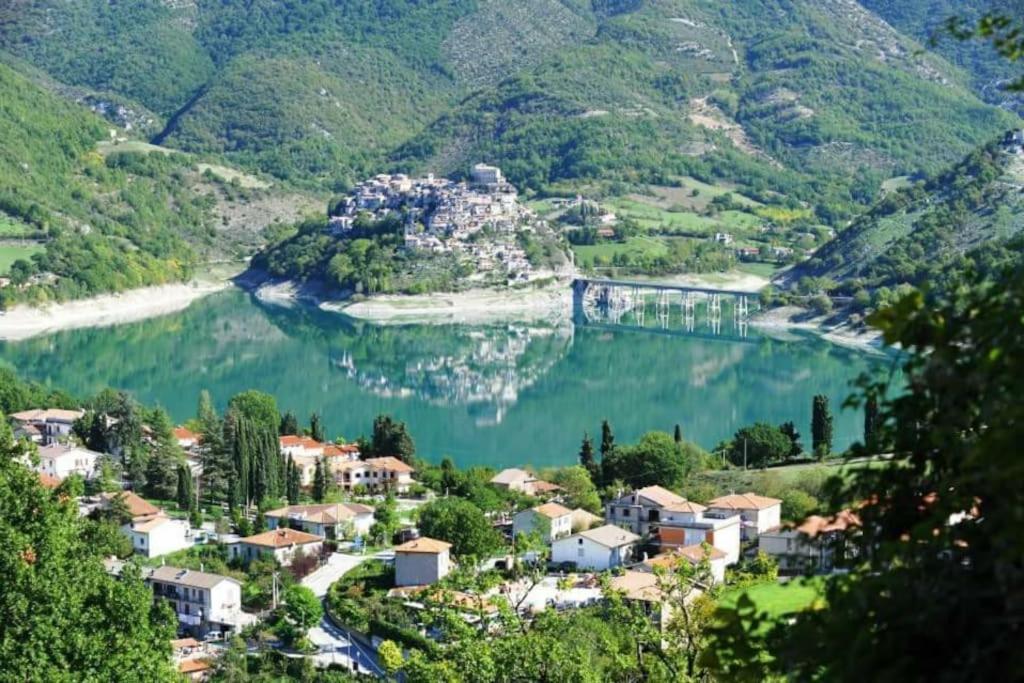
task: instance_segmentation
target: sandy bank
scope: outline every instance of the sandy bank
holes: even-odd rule
[[[230,281],[201,281],[144,288],[121,293],[51,305],[40,308],[20,306],[6,312],[0,312],[0,340],[19,340],[46,333],[68,329],[114,325],[166,314],[182,310],[197,299],[230,286]]]
[[[477,324],[507,321],[549,321],[554,323],[569,319],[572,314],[572,292],[569,286],[563,283],[542,288],[528,288],[499,291],[484,289],[455,293],[438,293],[414,296],[376,296],[359,302],[326,302],[319,305],[321,309],[345,314],[360,319],[382,324],[411,322]]]
[[[785,341],[787,331],[798,330],[807,330],[818,334],[824,339],[836,345],[849,347],[864,351],[881,351],[884,346],[880,332],[868,327],[853,328],[847,323],[836,325],[828,325],[825,317],[808,317],[807,310],[794,306],[783,306],[755,314],[751,321],[751,325],[758,328],[769,336]]]

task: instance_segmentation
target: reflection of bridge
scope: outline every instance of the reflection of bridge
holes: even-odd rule
[[[608,328],[624,328],[715,339],[747,340],[749,314],[759,309],[759,297],[752,292],[654,283],[580,278],[573,281],[574,303],[574,318],[577,324]],[[723,316],[723,310],[730,310],[729,314]]]

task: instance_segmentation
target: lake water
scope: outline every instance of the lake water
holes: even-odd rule
[[[114,327],[66,331],[21,342],[0,343],[0,360],[26,376],[85,396],[108,386],[130,390],[142,403],[163,405],[178,422],[193,416],[200,390],[209,390],[220,408],[236,393],[253,387],[276,395],[281,410],[293,410],[303,421],[313,410],[322,414],[330,435],[353,439],[369,430],[375,415],[386,412],[408,423],[421,456],[434,460],[448,454],[461,466],[561,465],[574,462],[583,431],[598,434],[601,419],[609,418],[619,442],[630,442],[646,431],[681,426],[685,437],[708,448],[755,420],[794,421],[809,443],[812,395],[829,394],[836,414],[835,443],[842,448],[861,436],[862,416],[839,408],[851,391],[850,382],[865,370],[888,368],[892,361],[832,345],[811,337],[792,343],[763,338],[732,341],[570,325],[512,324],[483,326],[427,325],[378,326],[302,307],[289,309],[262,305],[243,291],[231,290],[202,299],[181,313]]]

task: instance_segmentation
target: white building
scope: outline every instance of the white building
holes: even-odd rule
[[[630,531],[610,524],[555,540],[552,544],[551,561],[557,564],[571,563],[580,569],[601,571],[629,563],[632,559],[634,546],[640,541],[640,537]]]
[[[12,413],[9,417],[13,423],[16,432],[21,430],[35,442],[45,444],[51,444],[72,433],[73,423],[84,415],[84,410],[68,410],[51,408],[49,409],[34,409]]]
[[[652,526],[651,531],[664,551],[675,550],[707,543],[725,554],[727,564],[732,564],[739,561],[741,541],[741,521],[739,516],[734,513],[726,513],[708,510],[702,505],[689,501],[667,505],[660,512],[660,521],[656,527]]]
[[[838,560],[845,558],[848,552],[846,541],[847,532],[860,526],[860,518],[853,511],[845,510],[832,517],[811,516],[796,528],[766,530],[758,536],[758,549],[777,559],[780,573],[802,573],[809,570],[826,573],[834,570]]]
[[[708,503],[708,512],[739,516],[742,524],[742,532],[741,536],[743,540],[756,540],[760,533],[781,526],[781,500],[758,495],[752,492],[741,494],[733,494],[716,498]]]
[[[36,471],[46,474],[62,481],[73,474],[78,475],[88,480],[95,476],[97,467],[97,461],[103,454],[78,446],[67,446],[57,443],[39,448],[39,464]]]
[[[393,490],[399,493],[407,492],[413,482],[412,475],[416,470],[396,457],[387,456],[362,460],[352,460],[328,461],[329,468],[334,475],[337,483],[345,490],[351,490],[361,485],[370,491]]]
[[[674,570],[681,562],[686,562],[694,566],[698,565],[706,559],[708,561],[712,582],[720,584],[725,582],[727,562],[726,553],[705,543],[684,547],[649,558],[635,568],[641,571],[653,572],[659,567],[667,571]]]
[[[194,543],[194,538],[192,534],[190,524],[184,520],[173,520],[163,515],[159,515],[151,518],[140,518],[122,527],[122,531],[132,540],[133,549],[136,553],[150,558],[157,557],[191,547]]]
[[[513,517],[513,534],[517,536],[526,533],[539,533],[545,542],[549,543],[572,533],[573,511],[561,505],[551,502],[521,511]]]
[[[500,185],[504,183],[504,177],[500,168],[481,163],[475,165],[472,170],[472,180],[474,184],[490,186],[491,185]]]
[[[451,544],[441,541],[424,537],[407,542],[395,548],[395,585],[399,587],[406,586],[421,586],[436,583],[446,576],[451,570],[450,548]]]
[[[156,597],[168,600],[175,612],[182,629],[202,638],[212,631],[224,633],[235,630],[251,622],[253,617],[242,612],[241,585],[238,581],[224,576],[168,566],[162,566],[155,569],[147,579]]]
[[[323,537],[292,529],[280,528],[240,539],[237,545],[232,546],[232,556],[247,562],[258,559],[274,559],[283,566],[289,566],[297,555],[311,556],[320,554],[323,546]]]
[[[283,522],[287,522],[286,526],[328,539],[341,539],[366,535],[374,522],[374,508],[366,505],[351,503],[296,505],[282,508],[265,513],[268,528],[272,530],[277,529]]]
[[[639,489],[609,502],[606,506],[605,518],[608,523],[629,528],[636,534],[645,535],[650,532],[652,525],[656,528],[661,523],[662,511],[671,506],[683,506],[687,504],[686,499],[660,486],[655,485]]]

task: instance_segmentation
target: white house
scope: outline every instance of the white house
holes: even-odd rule
[[[232,556],[240,558],[244,561],[248,562],[256,559],[273,558],[283,566],[289,566],[298,554],[302,554],[306,556],[320,555],[324,538],[298,530],[278,528],[270,531],[240,539],[238,543],[232,547]]]
[[[607,525],[585,531],[553,541],[551,559],[555,563],[573,563],[577,568],[602,571],[628,563],[632,558],[633,548],[641,538],[630,531],[607,523]]]
[[[513,519],[513,535],[519,535],[525,533],[539,532],[543,539],[549,543],[554,540],[572,534],[573,511],[556,503],[546,503],[518,512]]]
[[[659,567],[670,572],[683,562],[696,566],[706,559],[709,565],[712,581],[719,584],[724,583],[727,563],[726,553],[705,543],[681,548],[655,556],[646,560],[635,568],[641,571],[653,572]]]
[[[851,511],[845,510],[832,517],[811,516],[796,528],[767,530],[758,536],[758,549],[777,559],[780,573],[800,573],[810,570],[827,573],[835,569],[837,559],[841,559],[847,555],[846,536],[847,531],[861,526],[859,517]]]
[[[84,410],[68,410],[51,408],[49,409],[34,409],[13,413],[9,416],[13,423],[16,431],[21,430],[34,441],[45,444],[52,444],[71,433],[74,422],[84,415]]]
[[[286,526],[328,539],[342,539],[347,537],[362,536],[367,533],[374,522],[374,508],[366,505],[352,503],[296,505],[273,510],[265,513],[268,529],[275,530],[286,520]]]
[[[191,532],[190,524],[184,520],[174,520],[162,515],[149,518],[139,518],[123,526],[122,530],[132,541],[133,548],[136,553],[150,558],[157,557],[191,547],[194,543],[194,538]]]
[[[451,544],[441,541],[424,537],[407,542],[395,548],[395,585],[400,587],[429,585],[438,582],[450,572],[451,568],[450,550]]]
[[[621,496],[607,504],[605,518],[609,524],[630,528],[635,534],[646,535],[651,531],[652,524],[655,528],[660,524],[663,510],[670,507],[687,505],[686,499],[660,486],[655,485],[642,488]]]
[[[177,616],[182,629],[202,638],[212,631],[224,633],[238,629],[252,621],[253,617],[242,612],[241,585],[238,581],[224,576],[169,566],[162,566],[153,570],[147,580],[151,586],[155,596],[169,601]]]
[[[91,479],[96,475],[97,461],[103,454],[78,446],[67,446],[56,443],[39,448],[39,463],[37,470],[62,481],[75,473],[85,479]]]
[[[734,514],[726,515],[713,512],[709,510],[690,515],[681,515],[677,512],[670,518],[667,514],[653,533],[663,552],[675,550],[706,543],[722,551],[726,555],[726,564],[733,564],[740,560],[741,526],[739,516]]]
[[[781,500],[758,495],[752,492],[740,494],[733,494],[716,498],[708,503],[708,512],[734,515],[738,515],[742,520],[742,540],[756,540],[760,533],[779,527],[781,523]]]
[[[363,460],[333,459],[327,463],[339,486],[346,490],[351,490],[358,486],[362,486],[371,491],[377,491],[390,489],[400,493],[406,492],[413,483],[412,475],[416,470],[397,458],[388,456]]]

